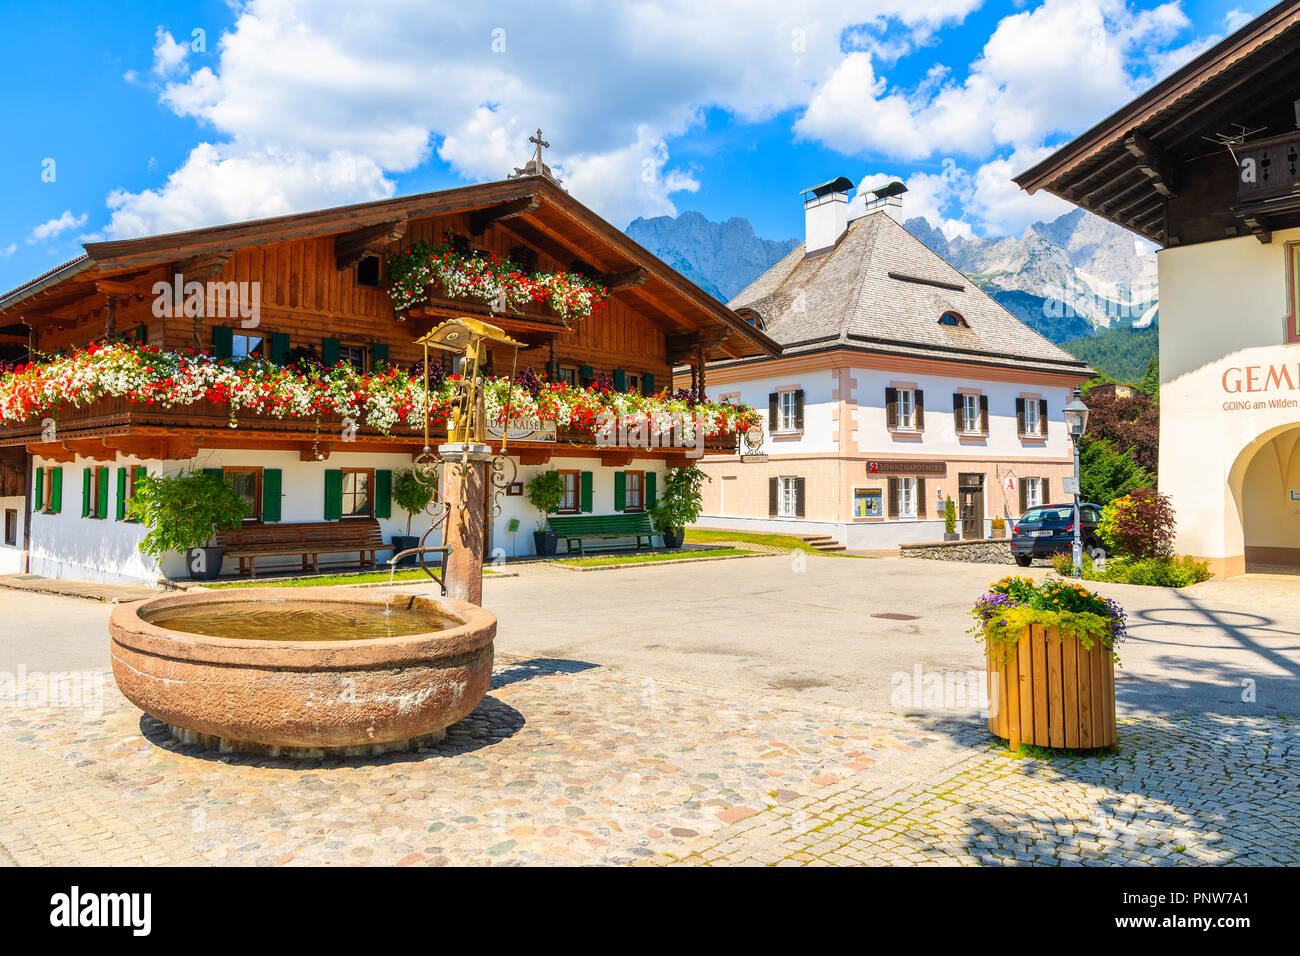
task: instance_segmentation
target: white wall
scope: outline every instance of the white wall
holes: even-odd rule
[[[182,578],[187,573],[181,555],[168,555],[159,563],[139,553],[138,546],[147,529],[137,523],[115,521],[116,467],[144,465],[151,474],[191,469],[246,465],[282,469],[282,523],[324,521],[324,472],[328,469],[355,467],[397,470],[411,466],[409,454],[334,453],[324,461],[302,462],[297,452],[252,450],[202,449],[193,461],[142,460],[133,457],[102,461],[78,457],[74,463],[64,463],[62,510],[59,514],[37,513],[32,519],[30,572],[47,577],[115,583],[154,582],[161,576]],[[533,535],[538,515],[525,496],[501,495],[502,514],[494,519],[492,547],[507,557],[535,554]],[[525,482],[538,472],[553,469],[593,472],[593,513],[614,513],[614,472],[619,469],[601,467],[598,458],[555,458],[548,464],[519,467],[517,481]],[[82,468],[102,465],[110,467],[110,517],[103,519],[82,517]],[[406,533],[407,515],[394,503],[391,519],[378,519],[385,541]],[[666,468],[662,462],[638,461],[626,468],[657,474],[657,492],[662,490]],[[428,528],[430,519],[421,513],[411,520],[411,535],[420,536]],[[323,563],[342,563],[355,554],[322,555]],[[512,535],[506,531],[511,517],[520,519],[519,531]],[[269,571],[284,561],[269,559],[258,566]],[[37,458],[36,467],[60,467],[60,463]],[[0,574],[5,567],[6,549],[0,549]],[[223,571],[230,574],[238,565],[229,561]],[[429,539],[431,545],[441,544],[440,533]],[[615,547],[621,541],[611,540],[600,544]]]
[[[24,569],[23,555],[25,511],[25,502],[22,496],[15,497],[0,497],[0,574],[22,573]],[[16,545],[7,547],[3,538],[3,521],[5,513],[10,510],[17,511],[18,518]]]
[[[1210,560],[1215,571],[1230,574],[1243,572],[1245,539],[1241,511],[1251,506],[1244,479],[1255,454],[1269,453],[1274,439],[1300,423],[1300,408],[1285,402],[1300,400],[1300,388],[1269,386],[1266,369],[1288,367],[1291,381],[1300,387],[1300,344],[1285,344],[1284,316],[1287,310],[1286,242],[1300,240],[1300,228],[1273,233],[1273,242],[1263,245],[1252,236],[1161,250],[1158,257],[1161,298],[1160,341],[1161,399],[1159,489],[1171,497],[1178,519],[1176,550]],[[1247,380],[1249,368],[1258,368],[1253,383]],[[1278,488],[1276,494],[1290,493],[1291,488]]]

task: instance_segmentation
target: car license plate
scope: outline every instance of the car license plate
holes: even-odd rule
[[[1050,536],[1054,533],[1050,530],[1037,530],[1030,533],[1036,537],[1045,537]]]

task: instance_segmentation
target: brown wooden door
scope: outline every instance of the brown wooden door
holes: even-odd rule
[[[978,539],[984,537],[984,506],[983,475],[959,475],[959,510],[961,521],[963,539]]]

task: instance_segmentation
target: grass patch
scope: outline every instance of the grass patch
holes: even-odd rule
[[[687,528],[685,538],[686,543],[703,544],[734,542],[745,542],[796,551],[800,551],[817,554],[829,554],[813,547],[798,537],[772,533],[753,533],[719,530],[711,530]]]
[[[749,555],[755,552],[736,548],[717,548],[691,552],[673,551],[651,552],[632,554],[597,556],[557,560],[555,564],[580,567],[597,567],[627,564],[646,563],[669,560],[686,560],[722,556]]]
[[[247,587],[306,587],[339,586],[389,582],[389,572],[374,572],[358,574],[320,575],[270,580],[248,579],[236,581],[214,582],[205,586],[212,589],[225,589]],[[422,580],[434,583],[424,571],[418,569],[398,571],[392,578],[393,584]],[[484,568],[483,574],[487,576],[496,572]]]
[[[1045,747],[1021,741],[1019,753],[1011,752],[1009,744],[1006,740],[1001,740],[999,747],[1013,757],[1037,759],[1048,763],[1058,760],[1080,760],[1117,753],[1118,747],[1107,747],[1083,749],[1069,749]]]

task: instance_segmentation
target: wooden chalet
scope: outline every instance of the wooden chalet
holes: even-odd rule
[[[531,162],[517,178],[407,197],[145,238],[86,244],[85,254],[0,297],[0,359],[23,361],[123,335],[166,350],[190,350],[234,357],[251,352],[280,362],[296,348],[309,346],[329,364],[343,358],[367,370],[379,361],[408,368],[424,357],[416,339],[447,318],[463,315],[483,318],[523,343],[517,364],[580,384],[608,374],[618,388],[653,392],[671,384],[673,366],[778,353],[778,345],[575,199],[538,163]],[[65,465],[100,467],[218,467],[229,469],[278,466],[282,509],[249,498],[261,521],[321,520],[321,472],[342,467],[392,469],[408,463],[424,444],[420,428],[400,426],[387,436],[363,423],[345,442],[334,421],[241,414],[232,429],[228,407],[208,400],[169,409],[111,398],[60,412],[53,436],[40,420],[0,428],[0,508],[21,509],[23,566],[37,573],[85,577],[149,577],[153,570],[122,553],[97,569],[87,555],[100,545],[81,529],[66,546],[38,534],[50,502],[48,489],[32,488],[37,469]],[[382,282],[385,257],[421,238],[436,244],[449,232],[467,236],[474,249],[535,261],[538,270],[578,272],[604,285],[610,294],[604,309],[569,326],[546,308],[499,311],[472,299],[430,298],[399,317]],[[597,449],[590,435],[559,433],[553,441],[510,441],[524,482],[537,465],[578,471],[586,510],[612,510],[616,501],[600,501],[610,471],[632,467],[650,473],[684,461],[680,448]],[[261,291],[257,326],[245,329],[239,317],[213,317],[221,305],[208,300],[204,316],[158,315],[155,285],[179,275],[186,281],[253,284]],[[510,350],[491,353],[491,374],[509,375],[513,358]],[[527,530],[535,516],[516,496],[510,501]],[[497,532],[496,545],[526,554],[526,531],[513,549]],[[400,532],[406,525],[403,512],[386,531]],[[258,478],[256,497],[275,495]],[[120,525],[134,542],[139,527]]]

